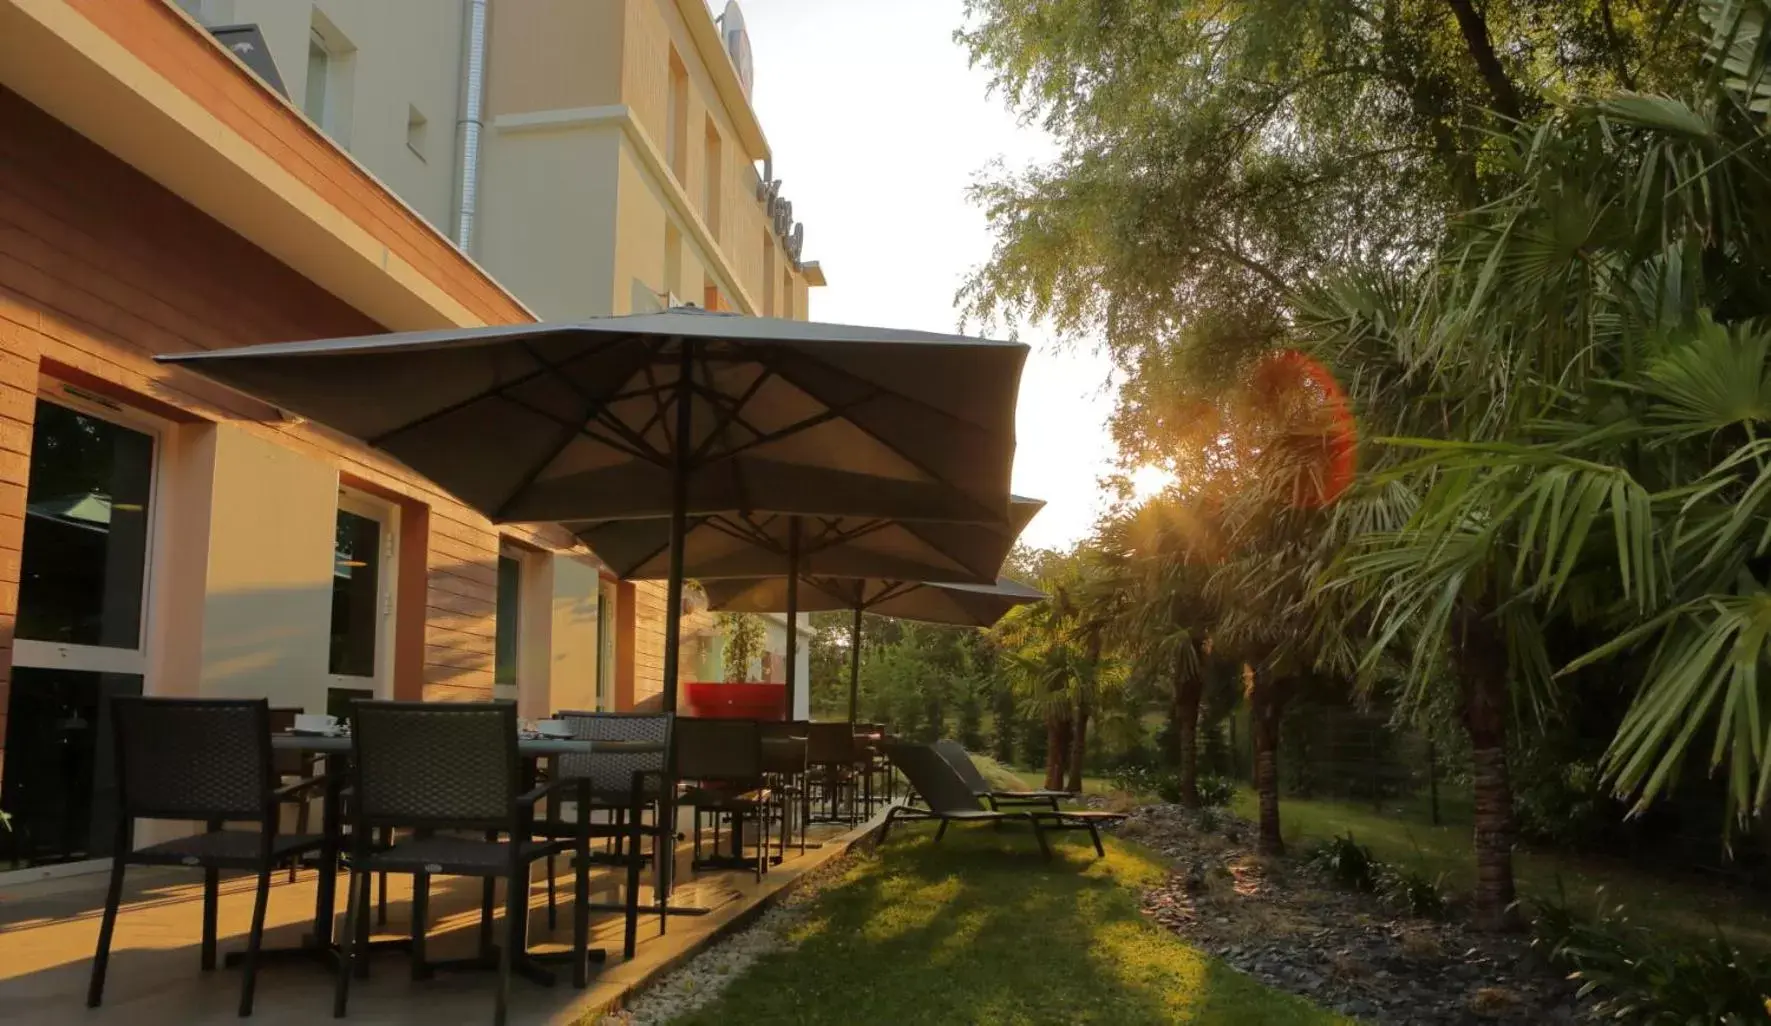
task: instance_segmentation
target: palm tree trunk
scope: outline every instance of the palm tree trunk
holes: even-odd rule
[[[1180,797],[1182,806],[1194,808],[1199,807],[1198,781],[1198,723],[1203,683],[1197,674],[1186,672],[1184,657],[1177,657],[1174,674],[1171,714],[1175,740],[1175,758],[1178,770]]]
[[[1044,788],[1052,790],[1062,789],[1070,743],[1070,725],[1067,715],[1054,708],[1047,713],[1047,743]]]
[[[1504,661],[1496,658],[1492,646],[1472,651],[1466,648],[1464,683],[1465,719],[1472,745],[1475,848],[1477,875],[1475,894],[1475,918],[1479,928],[1498,931],[1518,927],[1513,869],[1514,823],[1506,747],[1507,725],[1507,681]]]
[[[1278,756],[1279,730],[1282,708],[1280,689],[1269,672],[1257,672],[1245,666],[1245,675],[1248,679],[1255,758],[1254,774],[1259,806],[1257,852],[1263,855],[1282,855],[1284,851],[1279,814],[1279,779]]]
[[[1083,788],[1082,781],[1086,744],[1087,727],[1090,714],[1090,710],[1086,699],[1078,697],[1072,733],[1072,747],[1067,781],[1063,789],[1075,794],[1081,795]]]

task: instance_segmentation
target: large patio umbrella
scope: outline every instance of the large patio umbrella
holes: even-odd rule
[[[790,719],[796,687],[797,613],[803,610],[849,607],[801,606],[795,582],[813,577],[966,582],[989,586],[1019,535],[1045,502],[1014,495],[1006,522],[995,524],[911,521],[880,517],[816,517],[787,514],[725,513],[691,516],[683,536],[681,571],[684,577],[705,581],[731,577],[777,578],[779,603],[763,611],[787,613],[786,696]],[[622,578],[665,579],[671,571],[672,550],[669,521],[660,518],[567,522],[567,526]]]
[[[867,613],[957,626],[990,627],[1016,606],[1040,601],[1048,597],[1036,589],[1003,577],[991,585],[870,579],[814,577],[800,581],[795,588],[789,579],[771,578],[717,580],[704,583],[710,609],[732,612],[773,612],[785,608],[790,590],[798,593],[792,597],[804,611],[852,610],[849,719],[852,724],[856,716],[862,614]]]
[[[652,314],[598,318],[571,323],[441,330],[245,347],[160,357],[353,437],[402,461],[494,521],[557,521],[620,517],[668,517],[671,545],[664,681],[666,708],[675,706],[684,531],[690,515],[733,510],[1000,523],[1007,519],[1015,402],[1026,346],[958,336],[717,314],[687,308]]]

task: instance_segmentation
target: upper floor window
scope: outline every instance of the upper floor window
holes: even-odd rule
[[[350,120],[354,47],[332,24],[316,11],[309,38],[305,81],[300,105],[308,117],[340,146],[348,147]]]
[[[722,144],[718,130],[712,118],[708,118],[705,127],[705,138],[702,213],[709,230],[717,241],[720,236],[722,177]]]
[[[668,117],[666,147],[667,163],[680,184],[687,184],[688,138],[688,76],[686,68],[673,47],[669,54]]]

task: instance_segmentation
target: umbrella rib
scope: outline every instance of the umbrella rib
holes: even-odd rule
[[[713,402],[712,395],[719,395],[719,403],[729,403],[730,412],[716,424],[715,430],[711,432],[693,455],[692,460],[698,462],[705,457],[717,439],[724,439],[728,445],[732,444],[727,432],[734,423],[740,424],[754,434],[758,433],[741,419],[740,415],[743,408],[775,373],[771,366],[763,363],[764,370],[746,389],[740,396],[729,398],[716,392],[708,397]]]
[[[538,358],[527,341],[520,343],[523,351],[538,363],[539,367],[512,380],[498,384],[462,400],[447,405],[397,427],[365,439],[366,443],[373,447],[382,447],[388,439],[440,419],[488,398],[495,397],[512,401],[505,391],[532,382],[550,372],[558,374],[566,364],[554,365]],[[567,363],[585,359],[620,340],[619,336],[599,339],[584,351],[575,355]]]
[[[627,454],[635,458],[661,465],[665,462],[662,456],[611,438],[607,438],[592,431],[585,425],[565,420],[547,411],[520,400],[505,395],[504,400],[557,424],[562,427],[582,434],[594,441]]]
[[[960,421],[958,417],[924,401],[898,392],[887,392],[876,384],[826,360],[806,355],[805,359],[832,373],[875,390],[874,398],[883,395],[888,395],[950,421]],[[935,481],[960,494],[968,501],[994,519],[999,515],[985,504],[978,502],[955,482],[929,468],[924,462],[910,455],[897,446],[857,423],[855,426]],[[792,378],[790,374],[783,373],[783,378],[803,390]],[[972,423],[973,428],[985,430]]]
[[[495,521],[502,521],[514,498],[530,488],[538,478],[547,468],[575,440],[581,429],[576,426],[568,425],[562,432],[562,437],[558,444],[549,450],[546,456],[531,469],[516,488],[506,493],[505,499],[500,503],[491,519]]]
[[[531,343],[523,342],[520,347],[540,366],[553,372],[568,389],[590,406],[588,417],[602,421],[618,435],[626,433],[626,426],[608,412],[608,400],[592,395],[564,372],[564,365],[551,363],[534,350]],[[545,418],[579,429],[594,440],[640,459],[656,463],[662,463],[662,455],[648,455],[643,437],[630,435],[626,440],[634,448],[630,450],[591,433],[584,426],[584,418],[569,422],[507,394],[505,400]]]

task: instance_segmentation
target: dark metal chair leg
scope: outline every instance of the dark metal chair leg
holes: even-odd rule
[[[113,862],[100,931],[92,969],[87,1000],[88,1007],[97,1008],[101,1003],[116,918],[120,902],[125,870],[124,848],[119,848]]]
[[[252,920],[243,965],[242,993],[239,1010],[239,1017],[249,1017],[252,1011],[258,963],[269,896],[273,866],[270,843],[267,839],[263,849]]]
[[[205,971],[215,970],[217,960],[217,923],[219,888],[219,869],[205,869],[203,902],[201,952],[201,968]]]
[[[511,968],[522,944],[522,918],[527,912],[525,897],[526,867],[520,856],[521,847],[513,840],[511,847],[511,864],[507,880],[506,911],[507,922],[506,941],[499,951],[497,983],[494,1026],[507,1026]]]
[[[1029,820],[1044,858],[1049,861],[1053,858],[1052,850],[1038,818],[1029,816]]]
[[[557,929],[557,916],[555,875],[556,871],[555,857],[551,855],[545,861],[546,877],[546,888],[548,912],[548,927],[550,931]],[[581,861],[588,858],[588,852],[578,854]]]
[[[414,981],[425,979],[430,975],[426,955],[426,943],[428,928],[429,874],[415,873],[413,879],[411,938],[411,976]]]
[[[379,874],[377,884],[378,888],[376,922],[377,926],[386,926],[387,919],[388,874],[384,872]],[[381,831],[380,838],[383,847],[391,846],[393,839],[393,832],[391,828],[385,828]]]
[[[1097,825],[1091,822],[1088,825],[1089,832],[1098,856],[1104,857],[1105,853],[1102,841]]]
[[[942,819],[939,824],[934,840],[938,844],[942,839],[949,825],[950,820]]]
[[[362,900],[367,891],[358,886],[358,877],[364,875],[359,864],[353,866],[347,886],[347,902],[339,965],[336,975],[333,1014],[333,1018],[343,1018],[346,1013],[350,980],[354,974],[356,958],[360,957],[356,944],[357,920],[363,916]]]
[[[361,912],[356,921],[356,938],[361,955],[356,961],[356,975],[361,979],[367,979],[370,974],[370,961],[368,956],[371,928],[369,912],[371,898],[372,874],[366,872],[362,876],[360,885],[361,895]]]
[[[495,901],[496,880],[492,877],[488,877],[483,880],[479,948],[482,958],[490,960],[495,946],[493,916]]]
[[[633,805],[627,840],[626,888],[623,956],[629,961],[635,956],[639,913],[639,896],[641,868],[645,860],[642,850],[644,789],[641,781],[636,779],[633,791]],[[660,914],[660,920],[667,919],[667,915]]]

